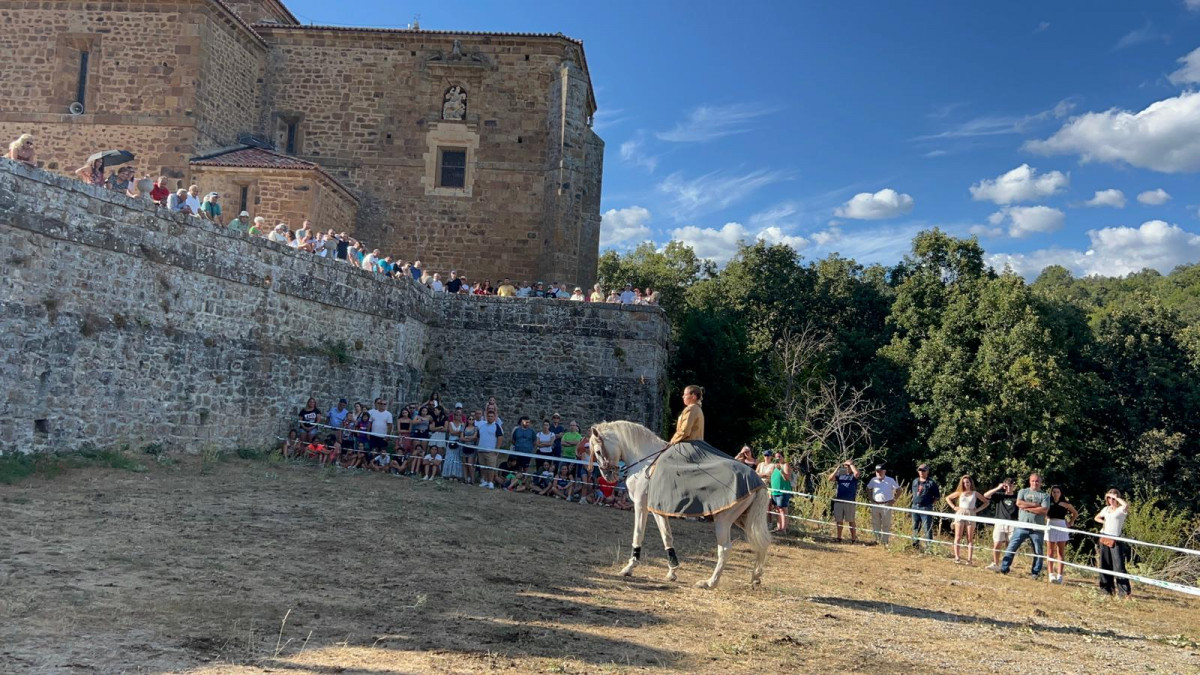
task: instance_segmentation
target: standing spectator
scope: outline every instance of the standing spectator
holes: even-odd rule
[[[876,541],[885,546],[889,544],[892,522],[892,510],[886,507],[894,505],[900,486],[895,479],[887,475],[886,469],[883,464],[876,464],[875,469],[875,475],[866,483],[866,490],[872,504],[871,509],[871,527]]]
[[[562,453],[562,438],[567,429],[561,422],[561,415],[555,412],[551,417],[549,431],[554,434],[553,453],[554,457],[560,457]]]
[[[231,219],[227,225],[229,230],[242,234],[249,234],[252,224],[248,211],[241,211],[237,217]]]
[[[201,200],[199,194],[199,186],[194,184],[188,187],[186,201],[192,215],[200,215]]]
[[[502,424],[498,420],[495,410],[488,410],[484,423],[478,424],[479,438],[478,444],[481,449],[478,455],[479,462],[481,466],[481,479],[480,486],[489,489],[494,489],[496,459],[497,455],[496,450],[501,448],[504,436]]]
[[[75,174],[81,178],[87,184],[99,187],[105,186],[105,164],[103,158],[99,158],[89,164],[75,170]]]
[[[620,294],[620,302],[623,304],[632,304],[636,297],[634,292],[632,283],[627,283],[624,289]]]
[[[150,192],[151,201],[161,206],[165,206],[167,200],[173,192],[167,186],[167,176],[160,176],[153,186]]]
[[[648,305],[659,305],[660,292],[656,291],[652,291],[651,288],[647,287],[644,293],[644,300],[643,304]]]
[[[446,282],[445,287],[446,292],[453,294],[458,294],[463,286],[463,281],[458,276],[457,271],[451,269],[449,280]]]
[[[836,542],[842,543],[842,527],[844,522],[848,524],[851,542],[856,543],[856,500],[859,484],[860,471],[851,460],[846,460],[829,475],[829,481],[836,483],[837,487],[835,500],[833,504],[833,513],[835,522]]]
[[[8,152],[5,156],[9,159],[24,163],[30,166],[36,166],[34,155],[34,140],[31,134],[26,133],[21,135],[15,140],[10,143]]]
[[[410,273],[413,279],[419,283],[424,273],[422,262],[419,260],[415,260],[410,269]]]
[[[1010,477],[1005,479],[1000,484],[985,493],[985,497],[990,500],[994,508],[993,517],[999,520],[1016,521],[1018,514],[1018,509],[1016,505],[1016,498],[1015,479]],[[1006,549],[1015,527],[1010,524],[995,524],[993,528],[992,540],[993,544],[992,551],[993,562],[985,569],[996,572],[1000,570],[1001,552]]]
[[[921,464],[918,468],[918,478],[914,479],[911,490],[912,496],[912,509],[925,512],[932,512],[935,505],[940,498],[940,488],[935,480],[929,477],[929,465]],[[912,547],[920,548],[921,541],[925,540],[927,549],[932,543],[932,515],[913,513],[914,540]]]
[[[106,187],[111,191],[132,196],[130,191],[133,187],[134,171],[131,166],[123,166],[109,175],[106,181]]]
[[[477,449],[479,438],[479,431],[474,417],[468,417],[464,423],[461,439],[463,460],[463,477],[466,484],[470,485],[474,483],[476,477]],[[476,411],[477,416],[480,411]]]
[[[288,227],[283,223],[277,223],[268,236],[269,240],[276,243],[283,244],[287,244],[287,236],[284,234]]]
[[[573,420],[568,425],[567,431],[562,434],[560,441],[561,450],[560,454],[563,459],[577,459],[578,455],[578,447],[582,439],[578,423]]]
[[[1102,525],[1098,546],[1098,567],[1103,570],[1125,575],[1126,544],[1115,538],[1121,537],[1128,512],[1128,503],[1122,499],[1120,491],[1114,488],[1109,490],[1105,496],[1106,505],[1093,519]],[[1124,577],[1116,577],[1101,573],[1099,579],[1100,589],[1109,595],[1113,595],[1115,589],[1124,597],[1129,597],[1131,593],[1130,580]]]
[[[305,219],[302,222],[301,226],[295,232],[297,239],[302,241],[307,239],[313,231],[309,220]]]
[[[1049,529],[1046,533],[1047,553],[1050,582],[1059,584],[1063,582],[1064,563],[1066,544],[1069,540],[1069,533],[1062,529]],[[1066,500],[1061,487],[1056,485],[1050,488],[1049,493],[1051,502],[1046,514],[1049,525],[1059,528],[1071,527],[1078,517],[1078,511]]]
[[[758,463],[754,456],[751,447],[744,444],[734,459],[752,468],[757,467]],[[763,455],[768,455],[771,451],[767,450]]]
[[[531,454],[535,452],[535,442],[538,436],[537,432],[531,426],[531,420],[526,416],[522,416],[519,420],[511,435],[510,448],[515,451]],[[530,463],[530,457],[510,456],[519,471],[523,471]]]
[[[581,287],[575,287],[574,291],[571,295],[569,299],[573,301],[584,301],[585,297]]]
[[[550,429],[550,422],[547,420],[543,420],[540,430],[536,432],[534,439],[534,445],[537,454],[543,457],[550,457],[554,455],[554,449],[555,435]]]
[[[388,441],[387,436],[391,435],[394,421],[392,413],[387,409],[387,401],[381,397],[374,400],[375,408],[369,411],[370,430],[372,434],[369,438],[369,446],[371,451],[377,454],[387,452]]]
[[[786,533],[788,528],[787,519],[787,513],[792,496],[793,485],[791,480],[792,476],[790,464],[784,460],[781,453],[767,449],[764,453],[764,461],[757,467],[760,475],[765,476],[766,481],[770,487],[770,493],[772,500],[771,509],[778,517],[777,525],[770,531],[781,533]]]
[[[1050,504],[1049,495],[1041,490],[1042,482],[1038,474],[1034,473],[1029,476],[1029,487],[1018,492],[1016,504],[1019,510],[1018,518],[1019,524],[1015,530],[1001,562],[1000,573],[1007,574],[1017,551],[1025,541],[1029,540],[1034,551],[1034,557],[1030,574],[1034,580],[1039,579],[1043,563],[1043,535],[1038,528],[1024,527],[1020,525],[1044,525]]]
[[[508,278],[505,277],[497,289],[497,295],[501,297],[516,297],[516,290],[513,286]]]
[[[361,264],[361,268],[369,272],[376,272],[376,263],[379,258],[379,249],[375,249],[364,256]]]
[[[435,273],[432,278],[430,285],[431,291],[440,293],[445,291],[445,287],[441,279],[440,273]]]
[[[946,505],[953,509],[956,515],[953,524],[954,539],[953,550],[954,562],[959,563],[963,562],[959,556],[960,540],[965,539],[967,551],[966,564],[973,565],[973,546],[976,530],[976,522],[963,518],[963,516],[974,516],[988,505],[987,497],[976,491],[973,479],[970,475],[962,475],[955,490],[944,498]]]
[[[604,301],[605,297],[601,287],[600,283],[595,283],[589,297],[589,302],[599,303]]]
[[[526,298],[531,297],[533,290],[529,282],[527,281],[521,281],[516,293],[516,297]]]
[[[262,237],[266,227],[266,219],[262,216],[257,216],[250,225],[247,230],[247,234],[253,237]]]
[[[344,443],[346,442],[343,437],[342,430],[345,420],[350,412],[347,407],[347,400],[344,398],[340,398],[337,404],[328,411],[327,416],[327,424],[335,429],[334,435],[338,441]]]
[[[334,259],[338,257],[339,239],[334,233],[332,229],[329,229],[325,236],[325,252],[324,257]]]
[[[620,303],[620,296],[617,291],[613,289],[606,298],[605,303],[616,304]]]
[[[548,297],[542,281],[537,281],[534,286],[530,294],[530,297],[541,298]]]
[[[463,471],[461,440],[465,424],[465,418],[462,403],[456,403],[446,422],[446,437],[447,441],[444,464],[442,473],[443,477],[462,481],[464,476]]]
[[[302,443],[310,443],[315,441],[318,430],[316,426],[321,422],[321,416],[315,398],[310,397],[307,401],[305,407],[299,411],[300,427],[299,437]]]

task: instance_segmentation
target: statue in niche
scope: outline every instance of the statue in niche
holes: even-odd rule
[[[461,45],[461,41],[458,39],[454,39],[451,52],[449,56],[449,60],[461,60],[463,56]]]
[[[449,88],[445,94],[442,113],[442,119],[450,121],[463,121],[466,115],[467,95],[465,91],[462,87],[456,85]]]

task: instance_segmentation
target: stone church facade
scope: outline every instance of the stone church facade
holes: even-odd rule
[[[382,251],[439,270],[458,269],[474,279],[513,278],[587,284],[595,278],[599,238],[603,143],[590,126],[597,107],[581,42],[558,34],[513,34],[301,25],[279,0],[44,0],[33,2],[0,0],[0,51],[0,138],[34,133],[39,166],[69,174],[96,150],[119,148],[135,152],[138,175],[168,176],[171,183],[221,192],[227,213],[242,210],[296,227],[308,217],[321,229],[347,230]]]

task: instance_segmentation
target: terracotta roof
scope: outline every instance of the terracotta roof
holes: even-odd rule
[[[316,30],[350,32],[397,33],[420,35],[452,35],[549,38],[557,38],[566,40],[582,46],[581,40],[558,33],[506,32],[482,31],[445,30],[343,26],[331,25],[301,24],[289,25],[267,22],[258,22],[253,25],[257,29]]]
[[[241,145],[229,148],[207,155],[191,158],[189,162],[190,166],[224,168],[248,168],[286,170],[309,170],[318,172],[357,202],[358,197],[317,163],[267,149]]]

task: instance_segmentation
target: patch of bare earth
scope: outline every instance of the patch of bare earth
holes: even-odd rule
[[[1084,580],[1059,587],[956,565],[940,558],[830,543],[823,537],[785,539],[772,549],[765,586],[748,588],[749,549],[739,542],[721,588],[705,592],[690,585],[710,572],[713,555],[710,525],[677,521],[676,546],[684,560],[679,583],[664,583],[665,563],[653,525],[647,539],[648,561],[628,580],[614,574],[629,551],[631,514],[615,510],[450,484],[285,464],[235,460],[213,464],[186,458],[141,474],[96,468],[0,488],[0,672],[140,671],[337,673],[524,671],[584,672],[625,669],[740,672],[950,670],[1094,671],[1119,670],[1183,672],[1200,670],[1200,601],[1139,586],[1130,603],[1101,598]]]

